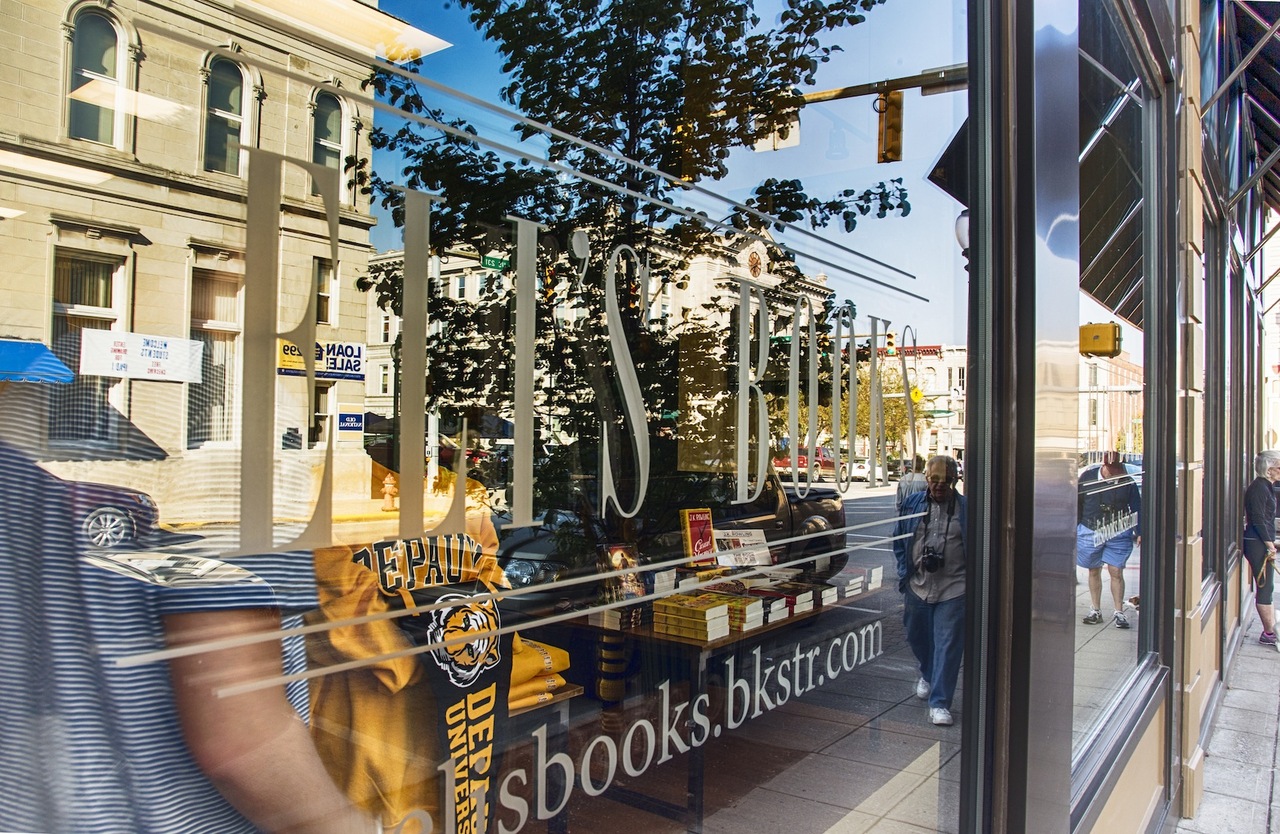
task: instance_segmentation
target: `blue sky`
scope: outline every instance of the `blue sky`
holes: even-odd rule
[[[801,114],[800,146],[764,153],[742,149],[731,156],[729,177],[708,187],[730,198],[741,200],[766,176],[801,178],[812,196],[826,197],[846,188],[860,189],[900,176],[908,189],[913,210],[908,218],[863,219],[854,233],[824,232],[824,237],[916,276],[912,278],[802,237],[786,236],[806,273],[824,272],[839,298],[851,298],[858,306],[860,332],[866,331],[868,315],[891,319],[894,331],[912,324],[921,344],[953,344],[965,338],[966,275],[953,227],[961,206],[924,179],[965,117],[966,101],[963,91],[926,96],[913,89],[905,93],[903,162],[876,165],[876,119],[869,97],[812,105]],[[867,21],[838,34],[837,40],[845,49],[819,70],[815,91],[904,76],[965,62],[966,23],[963,0],[891,0],[867,14]],[[422,71],[431,79],[495,103],[503,80],[495,50],[476,33],[463,10],[445,7],[439,1],[383,0],[381,7],[454,45],[425,59]],[[840,270],[839,265],[930,299],[928,303],[902,296]],[[373,235],[378,249],[399,248],[399,233],[384,221]],[[505,136],[505,127],[495,120],[480,128],[495,139]],[[842,138],[847,157],[832,159],[833,130]],[[759,4],[756,11],[765,19],[775,13]],[[806,256],[836,263],[821,265]]]

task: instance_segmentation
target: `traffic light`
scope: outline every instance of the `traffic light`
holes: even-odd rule
[[[899,90],[893,90],[878,96],[876,100],[876,109],[879,115],[878,124],[878,156],[877,161],[881,163],[898,161],[902,160],[903,100],[903,93]]]
[[[886,356],[893,356],[897,355],[896,339],[897,335],[896,332],[890,331],[886,331]]]
[[[1106,323],[1090,323],[1079,326],[1079,352],[1083,355],[1110,357],[1117,357],[1122,351],[1122,333],[1120,325],[1114,321]]]

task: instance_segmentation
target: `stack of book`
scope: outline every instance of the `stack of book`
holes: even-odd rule
[[[641,604],[590,612],[588,616],[588,621],[592,626],[616,630],[624,630],[637,628],[645,626],[652,622],[653,613],[650,604]]]
[[[790,610],[786,599],[782,597],[770,598],[762,598],[764,618],[764,623],[775,623],[790,617]]]
[[[836,604],[839,598],[839,592],[837,587],[823,583],[817,583],[814,585],[815,591],[815,603],[820,606],[828,606]]]
[[[873,567],[856,567],[848,569],[848,573],[853,576],[862,578],[864,590],[869,591],[876,590],[882,586],[883,578],[883,566],[877,566]]]
[[[860,575],[851,575],[842,589],[843,594],[846,599],[857,596],[864,592],[864,577]]]
[[[763,586],[752,588],[750,594],[768,598],[779,598],[785,600],[790,617],[810,611],[814,608],[814,590],[813,586],[803,583],[791,581],[786,581],[767,586]]]
[[[714,592],[710,595],[721,597],[728,605],[730,631],[737,633],[743,633],[764,625],[764,606],[761,598],[744,594]]]
[[[655,595],[665,595],[670,593],[676,589],[677,575],[677,571],[673,568],[671,569],[653,571],[648,574],[649,580],[646,584],[649,586],[649,593]]]
[[[722,596],[713,594],[674,594],[654,601],[653,629],[655,633],[661,633],[710,641],[728,636],[730,632],[729,606]]]

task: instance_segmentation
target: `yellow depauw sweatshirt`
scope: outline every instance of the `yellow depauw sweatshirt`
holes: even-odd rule
[[[394,826],[416,809],[428,811],[441,831],[436,728],[438,721],[434,697],[418,656],[374,659],[411,647],[394,618],[355,625],[341,625],[308,636],[308,658],[311,669],[356,661],[367,661],[356,668],[317,677],[311,681],[311,728],[314,742],[332,777],[355,804],[382,818],[384,826]],[[320,607],[310,621],[334,623],[404,607],[397,594],[382,587],[387,578],[369,567],[371,549],[342,546],[317,550],[313,555]],[[467,480],[466,534],[479,546],[479,557],[465,564],[461,581],[480,580],[493,589],[507,584],[495,558],[498,540],[487,506],[476,500],[475,482]],[[426,525],[429,529],[443,517],[452,494],[453,473],[443,472],[428,496]],[[401,576],[409,584],[416,579]]]

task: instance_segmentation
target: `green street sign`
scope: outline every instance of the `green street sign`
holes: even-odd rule
[[[928,416],[933,417],[947,417],[954,416],[956,412],[946,409],[932,409],[930,410],[925,410],[923,413]]]
[[[490,256],[482,256],[481,261],[482,268],[497,270],[502,270],[506,268],[510,259]]]

